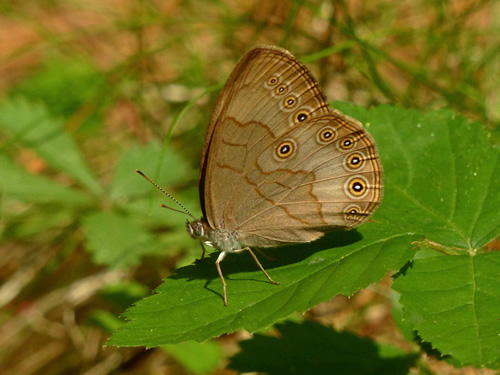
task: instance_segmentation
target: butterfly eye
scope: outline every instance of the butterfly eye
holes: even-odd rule
[[[279,81],[278,77],[274,76],[273,76],[271,77],[270,77],[268,81],[267,80],[267,84],[270,86],[273,86],[277,84]]]
[[[359,176],[358,176],[348,180],[345,187],[346,187],[346,191],[349,196],[354,199],[356,199],[363,198],[366,194],[368,190],[368,183],[366,179]]]
[[[338,145],[341,150],[349,150],[353,148],[355,144],[354,138],[350,137],[345,137],[340,140],[339,141]]]
[[[344,216],[346,221],[349,221],[356,222],[358,221],[362,218],[361,209],[357,206],[352,205],[354,206],[349,206],[344,212]]]
[[[303,122],[307,120],[309,116],[309,112],[304,110],[300,111],[295,115],[295,122]]]
[[[288,90],[288,89],[287,85],[283,84],[281,84],[275,88],[275,93],[279,95],[281,95],[287,92]]]
[[[291,95],[284,100],[284,107],[287,108],[294,108],[297,103],[297,99]]]
[[[320,130],[317,136],[318,141],[321,143],[328,143],[332,141],[336,138],[336,131],[332,128],[328,127]]]
[[[282,159],[287,158],[294,152],[295,148],[295,144],[291,141],[287,140],[279,144],[276,149],[276,154],[278,157]]]
[[[352,170],[360,169],[363,166],[365,158],[363,154],[359,152],[355,152],[348,155],[346,157],[344,161],[344,165],[347,169]]]

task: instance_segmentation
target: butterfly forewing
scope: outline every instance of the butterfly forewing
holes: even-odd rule
[[[358,122],[330,109],[309,71],[288,52],[274,47],[259,47],[249,52],[237,65],[221,94],[210,122],[203,153],[200,187],[205,217],[211,227],[238,233],[243,245],[264,247],[287,243],[312,241],[333,228],[354,226],[363,221],[375,208],[381,197],[381,169],[377,152],[371,138]]]

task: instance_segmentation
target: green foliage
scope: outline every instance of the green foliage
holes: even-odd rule
[[[90,197],[74,189],[69,188],[57,183],[50,179],[44,177],[31,174],[23,168],[16,165],[7,155],[0,153],[0,169],[2,172],[2,177],[0,180],[0,190],[8,196],[17,199],[27,202],[36,203],[48,203],[63,204],[69,206],[80,206],[90,204],[92,201]]]
[[[141,301],[124,315],[129,320],[110,340],[110,345],[136,345],[153,346],[190,340],[203,340],[242,328],[252,332],[265,328],[294,311],[303,311],[340,293],[349,295],[377,281],[388,271],[397,270],[413,257],[415,244],[432,244],[434,249],[450,255],[444,258],[456,261],[463,259],[471,265],[483,258],[481,248],[500,233],[500,197],[495,192],[499,176],[499,152],[490,145],[486,134],[481,127],[447,111],[438,111],[426,113],[386,106],[369,110],[336,103],[344,112],[366,122],[379,147],[385,174],[385,196],[372,221],[363,225],[356,231],[334,233],[311,245],[276,249],[270,253],[279,260],[264,264],[274,279],[280,281],[280,286],[270,285],[250,259],[233,256],[223,263],[228,285],[229,306],[224,309],[221,298],[221,288],[214,265],[215,255],[197,264],[179,269],[156,290],[157,294]],[[421,315],[408,314],[414,300],[431,305],[433,297],[424,293],[414,297],[403,292],[412,288],[399,289],[405,319],[417,330],[424,341],[450,334],[450,325],[458,329],[473,322],[480,332],[495,332],[496,323],[492,311],[500,309],[499,303],[478,298],[480,294],[495,295],[498,279],[493,279],[479,291],[477,280],[483,280],[485,271],[473,268],[468,277],[472,284],[461,303],[472,304],[471,309],[481,314],[481,318],[471,313],[458,314],[444,309],[442,320],[450,323],[437,326],[430,311],[424,314],[425,321],[433,326],[432,330],[421,329]],[[493,358],[498,346],[498,336],[477,334],[462,350],[456,350],[438,340],[433,343],[444,355],[454,355],[459,362],[479,366],[497,366]],[[452,279],[459,285],[464,282],[464,275],[448,273],[442,257],[427,258],[436,273],[449,282],[433,284],[445,296]],[[497,262],[490,262],[489,275],[498,275],[500,271]],[[399,283],[411,274],[398,277]],[[417,275],[415,283],[422,282]]]
[[[233,256],[223,263],[228,285],[229,307],[223,308],[220,281],[214,265],[215,253],[200,262],[180,268],[156,290],[156,294],[139,302],[124,315],[129,321],[110,338],[109,345],[137,345],[152,346],[204,340],[243,328],[253,332],[266,328],[296,311],[303,311],[338,294],[350,295],[381,279],[390,270],[396,271],[413,258],[417,243],[428,250],[397,277],[395,288],[400,294],[402,321],[453,362],[462,365],[499,367],[499,324],[494,313],[500,309],[498,294],[500,263],[498,253],[484,253],[480,249],[500,233],[500,198],[496,190],[500,179],[499,152],[490,145],[486,134],[479,125],[446,111],[424,113],[387,106],[367,110],[337,102],[336,107],[367,124],[379,147],[385,174],[384,202],[370,221],[356,230],[335,232],[310,245],[278,248],[269,251],[276,261],[262,260],[272,277],[280,282],[279,286],[269,284],[248,255]],[[96,263],[122,268],[138,264],[145,255],[163,253],[167,248],[198,247],[185,232],[183,218],[177,213],[159,208],[157,203],[166,199],[133,171],[136,167],[142,168],[163,186],[184,185],[194,173],[177,153],[152,143],[145,147],[134,145],[123,151],[114,171],[109,188],[103,190],[96,181],[74,141],[63,129],[61,122],[51,116],[40,103],[35,105],[22,98],[1,101],[0,123],[11,147],[18,145],[31,148],[48,164],[82,183],[81,189],[63,185],[45,177],[31,174],[16,164],[5,150],[0,156],[3,177],[0,187],[4,195],[26,202],[59,206],[64,211],[72,207],[87,207],[87,212],[79,217],[86,237],[86,247]],[[98,200],[108,200],[113,203],[108,211],[99,210],[90,197],[97,193]],[[116,325],[100,312],[93,319],[109,327]],[[165,234],[153,235],[150,230],[162,226],[170,228]],[[195,195],[182,194],[187,202],[195,202]],[[236,366],[245,366],[235,358]]]
[[[216,256],[212,255],[204,261],[179,269],[158,288],[155,295],[139,302],[124,315],[130,320],[111,338],[110,345],[143,345],[148,347],[191,340],[201,341],[243,328],[253,332],[267,327],[296,311],[305,311],[322,301],[327,300],[340,293],[349,295],[378,281],[391,269],[398,270],[414,255],[410,243],[419,237],[396,233],[391,228],[374,224],[367,224],[358,231],[337,232],[309,246],[282,247],[268,253],[279,260],[273,261],[263,261],[264,266],[275,280],[279,280],[280,286],[270,284],[251,259],[249,254],[231,257],[222,264],[228,286],[228,307],[224,307],[221,297],[222,287],[214,264]]]
[[[500,252],[474,255],[438,256],[415,260],[403,276],[398,277],[393,286],[401,295],[401,302],[403,306],[405,318],[412,323],[422,339],[430,343],[442,353],[452,356],[453,362],[461,366],[483,366],[496,369],[500,367],[500,321],[497,313],[500,308]]]
[[[31,148],[45,161],[52,167],[64,172],[73,177],[93,193],[99,193],[101,189],[74,140],[64,129],[62,120],[52,116],[43,104],[35,104],[22,97],[18,97],[14,99],[7,99],[0,102],[0,129],[10,137],[5,144],[18,143],[25,147]]]
[[[462,253],[479,249],[497,236],[500,231],[500,196],[496,189],[500,182],[500,153],[489,144],[488,134],[482,130],[481,124],[471,122],[451,112],[443,110],[423,114],[414,110],[403,111],[396,107],[382,106],[373,110],[365,110],[346,104],[335,106],[366,124],[370,124],[368,129],[375,139],[379,149],[385,173],[384,204],[377,213],[377,218],[389,222],[405,231],[419,234],[445,247],[448,253]]]
[[[93,311],[87,323],[92,325],[98,327],[104,331],[111,333],[117,330],[123,323],[115,315],[108,311],[102,310],[97,310]]]
[[[192,341],[187,341],[182,343],[165,345],[162,348],[175,358],[180,363],[187,369],[197,374],[205,374],[217,368],[223,358],[223,354],[220,346],[212,342],[208,342],[200,343]]]
[[[181,156],[170,149],[161,150],[155,142],[145,147],[133,144],[130,149],[124,151],[115,169],[113,179],[106,191],[102,188],[88,166],[82,153],[71,135],[65,131],[61,120],[53,117],[42,103],[33,103],[22,97],[7,99],[0,102],[0,131],[9,137],[0,155],[0,167],[2,171],[0,182],[0,191],[9,198],[31,203],[50,204],[58,208],[50,210],[57,213],[54,218],[63,217],[66,225],[71,217],[59,215],[73,208],[85,207],[87,212],[72,219],[81,223],[87,238],[85,246],[92,254],[95,263],[122,268],[137,264],[143,255],[162,252],[165,248],[181,243],[174,234],[162,241],[148,231],[152,226],[171,225],[185,233],[185,223],[179,218],[179,214],[168,210],[155,210],[152,217],[152,203],[159,207],[160,197],[152,197],[151,192],[154,188],[133,171],[138,167],[144,167],[158,183],[167,186],[185,183],[190,175],[190,169]],[[23,147],[33,149],[40,158],[55,170],[62,172],[82,184],[81,188],[66,186],[51,179],[30,173],[14,162],[7,151],[15,147]],[[105,212],[98,208],[98,202],[111,202],[113,211]],[[44,223],[51,223],[47,210],[43,219]],[[27,231],[19,228],[17,233],[27,235]],[[61,220],[55,220],[53,225],[62,225]],[[143,222],[139,224],[138,219],[142,214]],[[165,198],[161,197],[162,204]]]
[[[272,337],[256,333],[252,339],[241,342],[241,352],[232,358],[229,366],[239,372],[261,372],[272,375],[283,374],[324,374],[333,373],[341,375],[346,374],[387,374],[402,375],[408,373],[416,358],[392,346],[379,344],[368,339],[364,339],[347,332],[338,332],[331,328],[312,322],[305,321],[301,324],[286,322],[275,325],[280,337]]]
[[[163,243],[146,230],[135,223],[131,218],[123,217],[117,214],[110,212],[98,212],[85,217],[83,224],[87,238],[86,246],[87,250],[93,254],[94,261],[99,264],[105,264],[111,267],[124,268],[138,263],[141,257],[147,254],[158,253],[164,249]]]
[[[149,294],[149,290],[143,285],[139,283],[130,281],[124,281],[113,284],[110,284],[101,289],[99,295],[105,300],[111,302],[120,307],[125,308],[129,306],[141,298],[143,298]]]
[[[136,169],[140,169],[156,182],[162,186],[174,186],[178,184],[186,183],[187,179],[194,173],[184,159],[170,148],[161,149],[157,142],[153,142],[144,147],[135,145],[123,151],[113,173],[113,178],[110,188],[110,195],[113,200],[127,200],[134,198],[148,196],[146,195],[155,189],[136,174],[130,172]]]
[[[88,112],[85,117],[85,125],[97,125],[100,121],[97,111],[97,105],[99,101],[99,108],[103,107],[102,99],[107,93],[104,77],[90,62],[57,58],[49,58],[39,70],[23,81],[10,92],[11,96],[21,96],[32,102],[43,102],[53,116],[64,116],[82,111]]]
[[[498,155],[500,106],[498,5],[493,2],[332,2],[299,0],[278,2],[169,2],[165,6],[146,0],[113,8],[94,1],[2,2],[0,7],[6,31],[0,61],[0,251],[4,281],[0,287],[2,346],[2,372],[78,373],[115,365],[111,372],[148,373],[152,357],[197,374],[215,372],[224,363],[220,342],[231,349],[242,334],[229,335],[200,344],[191,340],[203,340],[243,327],[260,332],[241,344],[242,351],[230,360],[233,370],[275,373],[382,373],[454,373],[449,369],[424,368],[435,360],[422,355],[423,351],[453,365],[499,368],[500,267],[497,236],[500,232],[499,175]],[[314,244],[270,250],[275,261],[260,259],[279,286],[271,285],[247,254],[229,257],[222,265],[228,281],[229,308],[223,309],[220,282],[214,263],[216,254],[193,264],[201,249],[185,232],[185,215],[158,207],[160,203],[179,208],[133,171],[140,168],[199,217],[197,166],[205,128],[218,90],[239,57],[248,49],[263,42],[287,47],[314,71],[327,96],[367,107],[385,102],[396,104],[367,110],[339,102],[335,106],[367,124],[379,147],[385,172],[385,197],[373,219],[355,231],[333,233]],[[340,293],[350,296],[396,270],[392,291],[382,283],[366,291],[392,303],[392,318],[408,343],[410,355],[393,347],[313,323],[296,314],[297,323],[278,323],[295,311],[303,311]],[[156,351],[101,349],[107,334],[119,330],[109,341],[117,345],[160,345]],[[356,306],[345,328],[364,333],[368,310]],[[399,107],[422,109],[446,107],[485,124],[472,123],[446,110],[423,113]],[[119,283],[96,288],[102,275],[120,275]],[[117,318],[121,311],[136,303],[125,315],[126,322]],[[168,276],[152,297],[149,292]],[[316,317],[323,305],[306,315]],[[51,328],[49,346],[45,328]],[[261,328],[275,326],[263,335]],[[355,324],[360,314],[363,326]]]

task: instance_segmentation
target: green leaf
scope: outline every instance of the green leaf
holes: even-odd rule
[[[178,184],[184,184],[188,178],[193,175],[189,166],[179,154],[170,148],[163,151],[154,141],[146,147],[135,145],[123,152],[117,165],[111,186],[111,195],[114,200],[121,203],[121,207],[146,227],[159,228],[169,228],[164,240],[165,246],[188,247],[184,244],[193,244],[186,232],[186,216],[181,213],[159,207],[163,204],[181,210],[183,209],[152,185],[136,172],[135,169],[141,169],[160,186],[167,190],[180,202],[192,202],[198,200],[198,189],[187,188],[177,191],[172,191],[169,187]],[[196,218],[202,216],[198,204],[187,207]],[[155,171],[160,172],[156,178]]]
[[[271,285],[248,254],[230,256],[222,265],[228,286],[228,307],[223,307],[221,283],[215,267],[216,253],[196,264],[181,268],[156,290],[157,294],[140,301],[124,315],[131,321],[117,331],[109,341],[109,345],[131,346],[136,345],[154,346],[191,340],[200,341],[242,328],[252,332],[270,326],[276,321],[296,311],[305,311],[320,302],[327,300],[340,293],[349,295],[379,280],[391,269],[397,270],[413,256],[413,251],[408,245],[418,237],[396,234],[389,228],[378,224],[368,223],[357,231],[335,232],[314,243],[305,246],[283,247],[267,251],[270,255],[279,259],[275,261],[262,259],[263,264],[271,275],[281,285]]]
[[[8,197],[27,202],[40,203],[53,203],[76,206],[92,204],[92,199],[76,190],[66,187],[44,177],[39,175],[33,175],[26,170],[16,165],[7,155],[0,153],[0,169],[1,173],[0,184],[0,191]]]
[[[124,324],[117,317],[108,311],[102,310],[95,310],[90,315],[88,323],[98,327],[106,332],[112,332],[118,329],[121,324]]]
[[[403,308],[399,300],[400,298],[400,294],[391,289],[391,296],[390,294],[391,304],[391,312],[392,318],[394,322],[399,329],[401,333],[408,342],[415,341],[415,332],[413,328],[413,324],[404,317]]]
[[[222,363],[223,355],[220,345],[214,342],[208,342],[200,343],[192,341],[182,343],[173,345],[173,344],[163,346],[162,348],[166,351],[188,370],[198,374],[206,374],[212,372]]]
[[[445,246],[458,248],[464,251],[473,250],[483,246],[500,234],[500,195],[497,190],[500,183],[500,152],[490,145],[487,134],[482,128],[481,124],[470,122],[466,119],[451,112],[442,110],[425,113],[388,106],[383,106],[368,110],[342,103],[336,103],[335,107],[369,125],[368,129],[375,139],[379,149],[385,174],[385,190],[383,204],[377,212],[377,219],[395,225],[403,231],[418,233],[430,240]]]
[[[394,225],[404,231],[420,234],[423,238],[422,249],[421,259],[415,260],[414,267],[398,279],[394,287],[400,292],[406,329],[410,325],[417,330],[421,338],[444,354],[452,355],[457,363],[498,368],[499,364],[500,332],[496,311],[500,311],[500,302],[498,298],[500,265],[495,255],[481,254],[481,248],[500,234],[500,195],[497,190],[500,183],[500,151],[490,145],[487,134],[479,124],[470,122],[447,111],[436,111],[424,114],[411,110],[404,111],[394,107],[383,106],[369,111],[341,104],[344,110],[363,121],[372,123],[370,128],[379,145],[385,171],[385,190],[384,203],[376,214],[377,219]],[[431,256],[437,249],[445,254],[461,254],[453,256]],[[486,271],[484,259],[490,259]],[[425,287],[431,288],[431,292],[425,291]],[[483,293],[490,298],[482,298]]]
[[[190,219],[189,217],[178,212],[160,207],[161,203],[176,209],[183,210],[166,196],[156,189],[146,198],[138,199],[128,202],[121,207],[136,218],[140,219],[147,225],[156,226],[160,225],[177,229],[182,229],[183,233],[186,234],[186,218]],[[180,191],[174,195],[179,202],[193,202],[197,200],[197,196],[188,192]],[[201,213],[198,207],[191,207],[192,205],[187,204],[189,211],[196,217],[201,217]],[[143,183],[147,183],[147,181],[141,178]],[[135,176],[140,177],[137,173]],[[198,192],[196,188],[196,193]]]
[[[141,170],[157,183],[160,186],[167,188],[172,185],[185,182],[189,174],[190,168],[184,159],[177,153],[170,148],[162,150],[157,143],[151,142],[148,146],[144,147],[135,145],[123,152],[117,165],[111,186],[111,195],[113,199],[124,199],[136,196],[150,195],[154,189],[154,194],[160,193],[154,187],[135,171],[137,169]],[[164,199],[169,199],[165,195]]]
[[[105,91],[110,88],[106,83],[105,76],[94,66],[88,61],[50,56],[36,72],[25,80],[19,82],[11,92],[12,95],[26,97],[33,102],[43,102],[52,115],[66,117],[74,115],[76,111],[81,111],[83,106],[97,104],[102,107],[103,103],[110,100]],[[97,122],[96,116],[89,114],[85,121],[93,120]],[[85,108],[86,113],[90,108]]]
[[[378,344],[368,339],[358,337],[348,332],[338,332],[331,328],[313,322],[305,321],[301,324],[289,322],[275,325],[280,337],[272,337],[259,334],[255,334],[253,338],[240,343],[242,351],[232,358],[229,367],[241,373],[245,372],[256,372],[270,374],[360,374],[402,374],[407,374],[410,368],[415,363],[415,358],[394,347]]]
[[[99,291],[99,295],[105,300],[123,308],[125,308],[139,299],[143,298],[149,294],[149,289],[143,285],[139,283],[131,281],[125,280],[123,281],[106,285]]]
[[[405,277],[398,277],[394,283],[394,287],[401,295],[401,301],[405,315],[414,325],[419,334],[424,340],[429,342],[443,354],[453,356],[463,366],[500,368],[500,360],[500,252],[494,252],[470,256],[441,256],[415,260],[407,271]]]
[[[165,250],[164,244],[129,218],[110,212],[100,212],[85,217],[83,223],[87,238],[86,245],[86,249],[93,255],[93,259],[96,263],[105,264],[114,268],[124,268],[137,263],[141,257],[147,254],[157,253]]]
[[[2,237],[6,239],[15,238],[22,239],[33,236],[37,234],[42,233],[49,235],[50,231],[55,229],[59,231],[63,228],[67,228],[74,223],[76,212],[81,208],[78,206],[74,206],[73,209],[67,209],[71,207],[44,207],[44,210],[40,210],[35,205],[26,210],[19,210],[19,206],[8,204],[2,207],[2,218],[8,225],[0,233],[0,240]]]
[[[32,103],[21,97],[14,99],[5,99],[0,102],[0,129],[9,134],[12,138],[10,142],[20,142],[23,146],[32,148],[51,166],[72,176],[94,193],[99,193],[101,188],[86,163],[80,151],[72,138],[66,133],[62,121],[51,116],[44,105]]]

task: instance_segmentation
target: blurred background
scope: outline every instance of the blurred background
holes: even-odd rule
[[[148,350],[141,348],[102,348],[107,338],[120,323],[116,317],[136,300],[146,296],[178,267],[192,262],[199,254],[199,245],[185,233],[185,216],[157,208],[159,203],[171,204],[133,171],[140,167],[199,217],[197,176],[205,129],[219,92],[233,67],[246,51],[261,43],[285,47],[310,68],[329,100],[342,100],[366,107],[386,103],[423,110],[447,108],[482,123],[492,133],[492,142],[498,144],[500,117],[500,1],[443,0],[387,1],[269,0],[265,1],[53,0],[25,1],[0,1],[0,374],[192,374],[235,374],[227,367],[228,359],[239,350],[238,342],[251,336],[242,331],[203,344],[189,343]],[[308,318],[409,350],[413,345],[404,340],[391,318],[390,278],[348,299],[340,296],[307,312]],[[487,370],[457,369],[426,356],[427,373],[454,374],[490,374]]]

